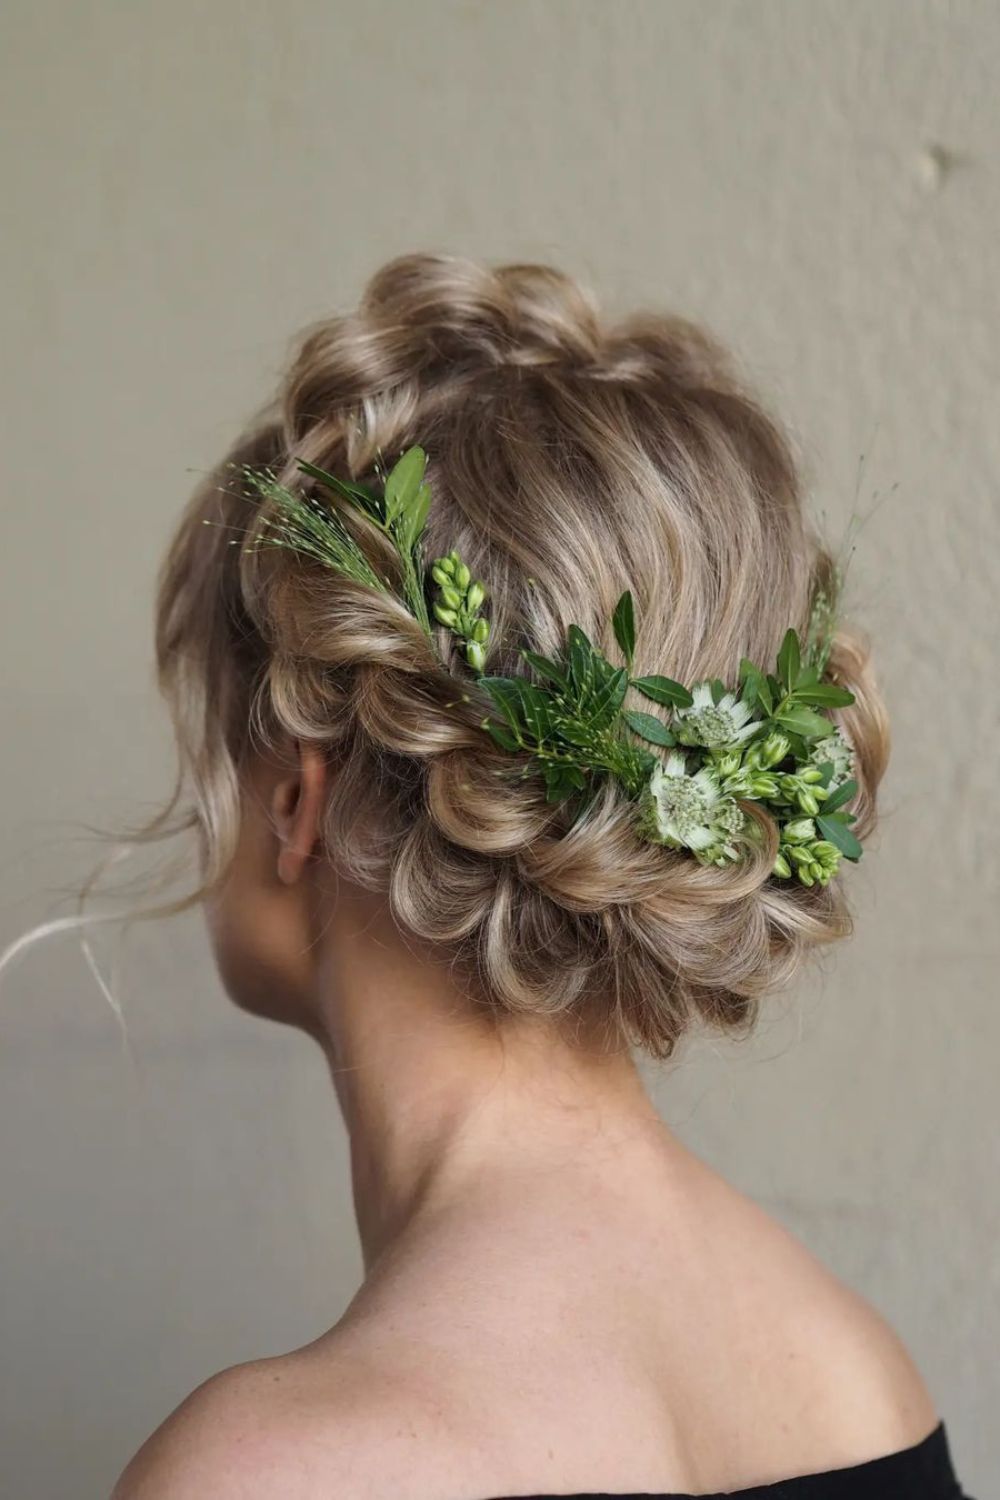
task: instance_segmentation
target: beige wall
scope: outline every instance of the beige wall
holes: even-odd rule
[[[170,747],[150,679],[150,598],[155,563],[186,490],[266,389],[293,329],[353,297],[377,262],[409,247],[552,259],[589,278],[614,307],[649,301],[701,316],[734,345],[801,441],[817,506],[838,536],[856,495],[872,515],[853,566],[853,602],[876,636],[897,738],[880,839],[850,880],[858,916],[857,939],[770,1011],[757,1043],[741,1051],[701,1045],[655,1078],[664,1115],[894,1320],[920,1361],[949,1424],[966,1485],[985,1497],[1000,1467],[998,1337],[998,841],[996,835],[1000,160],[1000,10],[988,0],[492,0],[281,0],[16,0],[4,24],[4,294],[3,779],[0,940],[65,907],[57,896],[87,862],[77,824],[137,816],[167,785]],[[304,1040],[229,1013],[195,919],[137,935],[119,975],[136,1061],[122,1057],[115,1022],[69,938],[23,962],[0,992],[0,1113],[4,1494],[55,1499],[101,1495],[134,1445],[192,1386],[221,1366],[305,1342],[338,1315],[358,1274],[341,1132],[321,1063]]]

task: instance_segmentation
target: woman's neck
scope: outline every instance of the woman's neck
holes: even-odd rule
[[[593,1155],[622,1133],[660,1124],[630,1054],[570,1040],[549,1020],[494,1016],[473,1001],[437,957],[400,933],[378,898],[343,886],[322,924],[317,1001],[319,1029],[350,1140],[354,1202],[366,1271],[420,1217],[450,1210],[478,1188],[580,1160],[582,1151]]]

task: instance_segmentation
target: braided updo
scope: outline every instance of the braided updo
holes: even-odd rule
[[[159,677],[176,719],[184,779],[203,853],[204,890],[224,875],[238,833],[241,762],[250,748],[289,735],[324,747],[334,768],[324,828],[327,858],[354,881],[385,892],[401,928],[444,946],[495,1010],[571,1018],[597,1006],[619,1037],[664,1057],[691,1023],[747,1030],[759,995],[787,979],[808,950],[850,931],[841,879],[808,888],[771,877],[776,835],[745,863],[720,868],[639,840],[624,796],[608,782],[583,819],[572,824],[564,805],[546,803],[539,781],[495,774],[504,757],[478,725],[483,709],[462,696],[471,681],[447,630],[438,643],[453,671],[442,671],[420,627],[398,602],[284,552],[228,545],[256,519],[245,496],[234,494],[231,464],[270,465],[285,484],[301,482],[300,458],[358,480],[414,442],[425,446],[434,499],[425,540],[427,557],[455,548],[490,591],[490,672],[519,672],[518,647],[557,655],[572,621],[613,657],[609,623],[617,597],[631,589],[637,614],[636,670],[688,681],[719,676],[732,686],[741,657],[770,662],[788,625],[805,630],[813,589],[831,576],[832,561],[806,527],[795,465],[786,437],[737,380],[726,354],[706,331],[676,316],[642,315],[608,327],[585,291],[558,270],[530,264],[491,268],[448,256],[408,255],[388,263],[370,280],[357,311],[319,323],[302,337],[275,399],[193,496],[162,570],[157,629]],[[857,837],[870,833],[887,752],[887,727],[861,639],[838,633],[827,673],[857,696],[837,717],[855,750]],[[373,533],[363,539],[375,558],[382,540]]]

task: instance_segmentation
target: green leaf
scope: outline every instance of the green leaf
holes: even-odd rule
[[[485,690],[501,713],[514,730],[520,734],[524,727],[521,710],[520,680],[498,676],[483,676],[478,679],[479,685]]]
[[[825,738],[832,732],[832,726],[830,721],[806,706],[793,704],[775,716],[775,722],[806,739]]]
[[[822,805],[823,815],[827,815],[842,807],[856,795],[858,790],[858,782],[852,778],[844,783],[825,800]]]
[[[831,683],[819,683],[814,686],[796,689],[796,699],[807,704],[826,707],[846,707],[855,702],[855,696],[850,690]]]
[[[578,625],[570,624],[567,633],[568,665],[570,682],[575,692],[582,698],[592,687],[594,679],[594,647],[585,633]]]
[[[562,740],[572,745],[588,749],[593,747],[594,736],[590,726],[585,724],[574,718],[568,718],[561,715],[556,718],[554,726]]]
[[[798,635],[792,627],[786,631],[777,659],[778,674],[786,691],[791,691],[795,686],[800,669],[801,657]]]
[[[725,695],[727,691],[725,684],[720,679],[716,678],[711,681],[711,691],[714,704],[718,704]]]
[[[582,770],[577,765],[564,762],[543,760],[536,762],[547,788],[547,801],[552,802],[565,799],[577,791],[585,790],[587,782]]]
[[[664,746],[673,746],[676,742],[674,736],[662,721],[653,715],[641,711],[624,710],[621,717],[635,733],[643,739],[651,743]]]
[[[515,751],[520,748],[518,741],[510,729],[495,721],[485,720],[482,726],[498,746],[508,751]]]
[[[828,816],[824,813],[815,818],[816,825],[822,836],[837,847],[845,857],[853,861],[859,860],[863,852],[862,845],[848,827],[836,816]]]
[[[573,764],[542,762],[542,772],[546,785],[548,802],[563,800],[574,792],[586,788],[586,780],[581,769]]]
[[[528,730],[539,744],[543,744],[552,734],[553,726],[548,697],[544,691],[523,678],[516,679],[522,719]]]
[[[628,670],[624,667],[613,671],[610,675],[606,675],[593,694],[584,711],[586,717],[592,728],[601,728],[609,724],[621,708],[628,687],[629,679]]]
[[[748,659],[743,657],[740,664],[739,678],[744,685],[744,697],[751,707],[758,703],[768,716],[772,715],[774,701],[767,678],[760,668]]]
[[[302,471],[381,521],[383,508],[382,497],[364,486],[351,481],[345,481],[323,469],[304,460],[298,460],[298,466]]]
[[[413,503],[423,482],[426,459],[426,454],[420,446],[414,445],[405,451],[387,476],[385,483],[385,497],[386,519],[389,523],[406,512]]]
[[[565,692],[569,690],[569,682],[567,676],[557,664],[544,656],[523,648],[519,654],[533,667],[539,675],[553,682]]]
[[[615,638],[631,670],[635,641],[635,625],[633,599],[630,591],[626,590],[619,599],[615,608],[612,620]]]
[[[412,551],[420,537],[425,525],[431,501],[430,487],[424,482],[419,487],[412,501],[396,520],[395,529],[401,549],[405,551]]]
[[[681,684],[664,676],[654,675],[631,679],[631,685],[646,697],[657,703],[667,706],[689,707],[694,702],[691,693]]]

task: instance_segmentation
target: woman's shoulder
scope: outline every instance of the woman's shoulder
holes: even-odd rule
[[[224,1500],[230,1495],[258,1493],[245,1487],[246,1473],[259,1474],[275,1461],[274,1435],[282,1431],[281,1371],[268,1371],[272,1361],[265,1359],[224,1369],[203,1382],[174,1409],[139,1448],[115,1484],[110,1500],[183,1500],[209,1494]]]
[[[544,1247],[582,1242],[545,1225],[502,1240],[487,1234],[488,1251],[458,1248],[396,1268],[392,1290],[298,1352],[229,1368],[199,1387],[148,1440],[121,1478],[112,1500],[179,1500],[279,1494],[297,1500],[348,1490],[353,1496],[557,1492],[730,1490],[874,1459],[919,1443],[938,1423],[934,1402],[901,1338],[868,1301],[836,1278],[796,1237],[742,1196],[704,1182],[683,1233],[684,1205],[675,1201],[671,1232],[644,1233],[633,1219],[627,1237],[590,1235],[587,1249],[559,1256]]]
[[[395,1373],[389,1349],[370,1357],[326,1339],[321,1357],[308,1350],[242,1364],[219,1372],[193,1391],[142,1446],[117,1483],[111,1500],[274,1500],[314,1500],[345,1492],[358,1500],[446,1493],[476,1495],[609,1491],[687,1492],[696,1488],[737,1489],[815,1471],[859,1464],[912,1446],[926,1438],[939,1420],[929,1393],[903,1344],[882,1317],[847,1292],[838,1308],[812,1309],[813,1332],[827,1346],[822,1376],[810,1359],[797,1371],[791,1350],[789,1376],[800,1388],[772,1418],[775,1446],[758,1445],[749,1466],[710,1421],[698,1438],[669,1410],[674,1393],[667,1394],[662,1433],[651,1435],[637,1470],[635,1452],[643,1437],[629,1430],[628,1391],[609,1391],[607,1411],[621,1413],[621,1443],[595,1411],[571,1416],[581,1388],[567,1369],[564,1402],[545,1403],[549,1415],[538,1423],[517,1399],[506,1398],[489,1383],[489,1349],[442,1362],[440,1348],[427,1347],[427,1369],[436,1372],[420,1387],[420,1341],[409,1346],[403,1374]],[[596,1364],[607,1351],[596,1350],[586,1384],[593,1386]],[[760,1378],[759,1368],[746,1370],[747,1385]],[[701,1480],[687,1467],[693,1450]],[[649,1411],[649,1392],[642,1392],[638,1404]],[[524,1390],[533,1389],[529,1366]]]
[[[785,1224],[726,1183],[720,1186],[718,1223],[710,1220],[713,1242],[722,1248],[714,1272],[717,1281],[741,1287],[731,1323],[748,1329],[744,1363],[759,1384],[764,1410],[786,1411],[807,1445],[812,1445],[831,1469],[861,1462],[914,1445],[926,1437],[939,1422],[936,1404],[903,1338],[875,1305],[840,1277]],[[726,1318],[716,1326],[716,1356],[727,1340]],[[740,1359],[729,1370],[739,1385]],[[756,1343],[758,1358],[750,1359],[749,1347]],[[803,1451],[800,1468],[806,1471],[808,1455]]]
[[[349,1354],[327,1335],[301,1350],[242,1363],[219,1371],[193,1390],[139,1448],[116,1483],[110,1500],[271,1500],[328,1500],[333,1494],[350,1494],[353,1500],[379,1500],[382,1496],[439,1492],[452,1476],[473,1475],[471,1447],[462,1439],[460,1422],[450,1422],[446,1400],[432,1381],[423,1389],[411,1377],[397,1378],[389,1358],[367,1357],[353,1346]]]
[[[110,1500],[232,1500],[252,1500],[280,1495],[286,1500],[309,1500],[321,1493],[316,1472],[329,1495],[331,1482],[346,1474],[357,1457],[373,1395],[364,1372],[359,1370],[353,1388],[345,1370],[341,1380],[331,1366],[323,1383],[303,1372],[300,1352],[248,1361],[219,1371],[193,1390],[143,1443],[117,1481]],[[363,1483],[354,1493],[364,1493]]]

